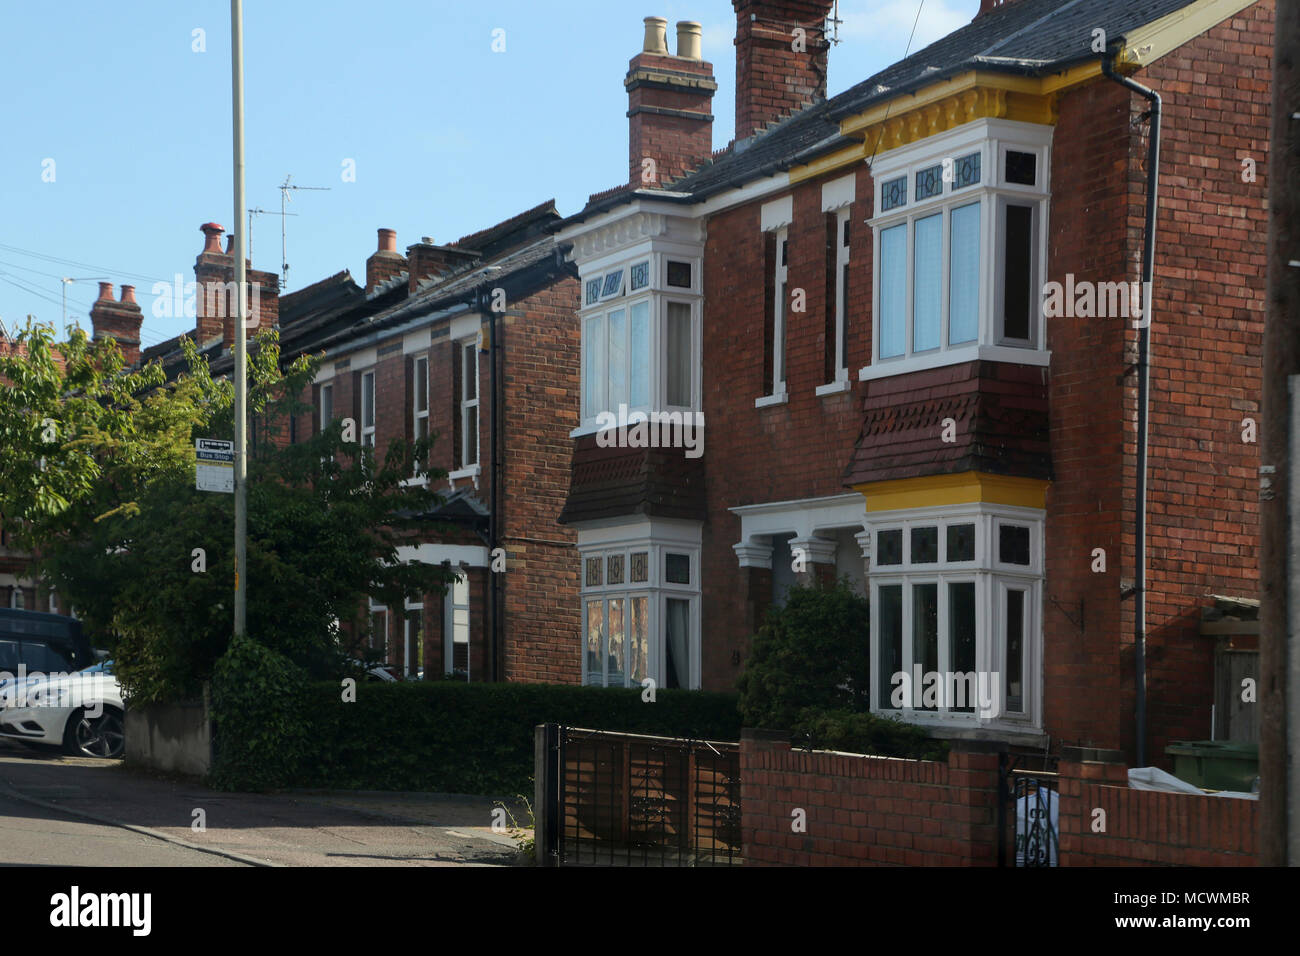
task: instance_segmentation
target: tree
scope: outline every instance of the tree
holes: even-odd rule
[[[28,328],[25,359],[0,359],[0,377],[14,384],[0,401],[0,435],[14,434],[18,452],[0,464],[0,493],[6,521],[19,520],[23,541],[38,551],[36,566],[79,612],[93,633],[116,635],[116,671],[132,701],[177,700],[194,695],[230,642],[233,584],[233,497],[194,490],[193,438],[230,436],[233,431],[233,387],[213,378],[191,342],[183,341],[190,371],[166,383],[158,366],[126,371],[112,343],[85,343],[84,334],[53,347],[49,329]],[[297,398],[315,376],[316,362],[304,357],[281,370],[276,333],[263,333],[249,352],[250,408],[262,436],[249,462],[248,635],[313,674],[336,673],[341,654],[336,623],[351,620],[367,594],[394,607],[413,595],[442,591],[452,577],[449,568],[398,561],[397,549],[411,529],[440,530],[425,518],[441,499],[424,484],[410,482],[414,460],[425,461],[435,436],[413,444],[393,442],[382,461],[371,450],[344,441],[342,421],[302,443],[282,447],[275,439],[289,415],[305,409]],[[52,443],[34,425],[49,417],[63,428]],[[420,471],[434,480],[446,473]]]

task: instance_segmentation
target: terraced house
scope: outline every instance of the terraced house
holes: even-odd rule
[[[1157,761],[1168,739],[1210,737],[1217,639],[1202,633],[1201,618],[1223,600],[1248,603],[1257,593],[1256,447],[1248,433],[1260,392],[1272,3],[1231,0],[987,0],[971,24],[827,100],[829,0],[736,0],[736,141],[710,153],[716,82],[693,23],[678,23],[676,53],[669,52],[666,21],[652,17],[624,81],[629,97],[629,178],[557,227],[581,276],[581,416],[572,434],[572,479],[560,521],[576,534],[581,618],[566,655],[586,683],[730,688],[743,667],[750,635],[793,580],[845,575],[871,600],[872,705],[953,736],[983,736],[1040,749],[1067,743],[1135,751],[1140,736]],[[620,408],[632,412],[702,412],[704,455],[610,438],[601,428]],[[898,673],[981,673],[997,691],[990,712],[950,700],[892,699]],[[1158,123],[1158,216],[1144,217]],[[1144,250],[1153,258],[1152,295],[1142,296]]]

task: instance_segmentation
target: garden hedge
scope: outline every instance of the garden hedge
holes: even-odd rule
[[[534,726],[549,722],[611,731],[738,741],[741,723],[735,694],[659,689],[654,702],[642,702],[642,690],[535,684],[440,681],[389,683],[365,681],[355,684],[355,702],[345,702],[340,682],[310,683],[281,666],[275,668],[278,686],[273,692],[260,680],[254,688],[227,669],[214,679],[213,695],[216,724],[216,760],[210,783],[224,789],[256,790],[291,787],[425,791],[502,795],[531,794],[534,769]]]

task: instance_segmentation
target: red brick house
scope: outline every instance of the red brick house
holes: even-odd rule
[[[367,259],[364,288],[345,270],[281,297],[274,274],[250,271],[250,282],[261,282],[257,327],[277,326],[285,362],[305,353],[323,357],[316,381],[302,400],[314,411],[294,418],[276,440],[296,443],[338,419],[351,419],[356,440],[383,456],[390,441],[436,435],[429,467],[447,470],[442,505],[428,517],[431,529],[398,551],[403,559],[447,564],[463,572],[445,594],[412,595],[401,609],[372,604],[358,615],[370,621],[364,639],[404,676],[449,674],[473,680],[514,679],[564,682],[577,680],[576,668],[563,658],[576,624],[576,573],[569,558],[573,536],[554,522],[568,489],[568,433],[576,423],[578,344],[570,325],[577,298],[575,271],[547,227],[560,219],[551,201],[447,246],[426,238],[399,254],[393,230],[379,229],[378,249]],[[195,294],[198,343],[215,376],[233,372],[233,323],[219,297],[234,272],[229,250],[221,252],[221,226],[209,222],[195,269],[197,288],[214,294]],[[177,338],[143,352],[171,370],[182,366]],[[110,326],[111,296],[91,313],[97,329]],[[253,421],[249,441],[267,440]],[[493,371],[492,325],[496,331],[496,375]],[[339,622],[345,632],[354,631],[355,622]]]
[[[737,17],[736,143],[708,153],[715,83],[692,23],[678,24],[677,55],[668,53],[665,21],[647,18],[645,43],[629,70],[630,183],[599,196],[557,229],[581,275],[582,405],[562,523],[575,532],[582,572],[581,621],[566,651],[588,683],[731,688],[766,608],[799,576],[846,576],[872,600],[872,705],[956,737],[989,737],[1039,749],[1067,744],[1135,750],[1138,415],[1137,362],[1148,143],[1147,101],[1104,73],[1103,60],[1161,94],[1163,121],[1150,345],[1145,641],[1148,763],[1160,761],[1169,739],[1209,738],[1216,648],[1198,626],[1215,595],[1251,599],[1257,594],[1256,448],[1251,430],[1260,392],[1272,3],[1241,0],[988,0],[972,23],[831,99],[825,99],[828,0],[732,0]],[[634,442],[608,425],[639,413],[702,413],[703,454]],[[994,707],[894,696],[898,673],[987,676]]]

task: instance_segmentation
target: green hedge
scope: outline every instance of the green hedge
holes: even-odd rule
[[[532,793],[535,725],[548,722],[613,731],[738,741],[740,722],[736,695],[689,691],[658,690],[654,703],[641,701],[642,690],[510,683],[495,684],[442,681],[396,683],[358,682],[355,702],[344,702],[340,683],[311,683],[288,676],[281,667],[275,675],[285,683],[272,694],[250,694],[226,672],[213,681],[218,753],[210,783],[225,790],[305,787],[497,794]],[[301,722],[301,732],[285,733],[286,717]]]

